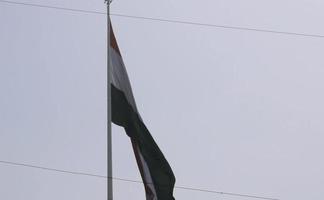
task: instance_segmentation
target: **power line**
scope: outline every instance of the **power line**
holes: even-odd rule
[[[36,7],[43,8],[55,9],[58,10],[69,11],[83,13],[94,14],[107,15],[107,13],[98,11],[94,11],[79,9],[69,8],[63,7],[51,6],[43,4],[36,4],[30,3],[18,2],[12,1],[0,0],[0,2],[10,4],[12,4],[24,6]]]
[[[3,164],[14,166],[18,166],[23,167],[32,168],[40,170],[50,171],[60,173],[75,175],[86,176],[90,177],[106,179],[108,178],[107,176],[96,174],[86,173],[82,172],[78,172],[65,170],[40,166],[23,163],[12,162],[8,161],[0,160],[0,163]],[[175,188],[185,190],[195,191],[200,192],[217,194],[231,196],[241,197],[258,199],[269,200],[279,200],[279,199],[260,196],[251,195],[235,193],[228,192],[224,192],[212,190],[203,189],[190,187],[179,186],[175,186]],[[143,182],[141,181],[134,180],[115,177],[108,177],[110,178],[114,180],[126,182],[137,183],[143,184]]]
[[[181,24],[199,26],[215,28],[227,29],[243,31],[249,31],[265,33],[276,34],[295,36],[303,37],[320,38],[324,38],[324,35],[316,34],[312,34],[293,32],[281,31],[266,29],[262,29],[246,27],[232,26],[203,23],[187,21],[168,19],[160,18],[146,17],[142,16],[128,15],[115,13],[111,13],[111,16],[122,17],[127,18],[138,19],[142,20],[155,21],[169,23]],[[103,15],[108,14],[104,12],[87,10],[71,8],[52,6],[47,5],[43,4],[37,4],[18,2],[12,1],[0,0],[1,3],[13,4],[17,5],[44,8],[60,10],[67,11],[83,13],[92,14]]]
[[[37,169],[43,170],[56,172],[75,175],[87,176],[99,178],[107,178],[107,176],[100,175],[87,173],[80,172],[70,171],[59,169],[45,167],[33,165],[30,164],[20,163],[13,162],[0,160],[0,163],[10,165],[25,167]]]
[[[164,22],[171,23],[183,24],[199,26],[210,27],[215,28],[230,29],[244,31],[250,31],[267,33],[278,34],[287,35],[291,35],[298,36],[307,37],[324,38],[324,35],[308,34],[304,33],[290,32],[281,31],[262,29],[253,28],[243,27],[231,26],[202,23],[186,21],[172,20],[168,19],[156,18],[146,17],[130,15],[116,14],[112,14],[110,15],[121,17],[131,18],[147,20]]]

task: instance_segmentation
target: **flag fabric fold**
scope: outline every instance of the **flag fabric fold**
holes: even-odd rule
[[[175,177],[170,166],[145,125],[138,111],[132,91],[130,83],[124,63],[115,37],[111,26],[110,29],[110,63],[112,76],[111,85],[112,122],[125,128],[126,133],[130,138],[137,163],[144,185],[147,200],[174,200],[173,192],[175,181]]]

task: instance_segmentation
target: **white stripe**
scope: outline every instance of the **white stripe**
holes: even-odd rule
[[[134,149],[138,155],[142,164],[143,168],[143,177],[146,183],[147,183],[146,186],[150,188],[153,193],[153,196],[147,196],[147,200],[157,200],[157,196],[154,184],[153,185],[153,180],[149,170],[148,166],[141,153],[137,144],[135,144],[136,148],[136,150],[134,147]]]
[[[134,97],[132,91],[130,83],[124,63],[121,56],[117,53],[115,49],[111,47],[111,60],[112,76],[112,80],[111,80],[113,85],[124,93],[126,97],[128,102],[132,107],[134,111],[138,113]]]

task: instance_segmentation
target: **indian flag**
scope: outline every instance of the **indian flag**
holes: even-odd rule
[[[144,184],[147,200],[174,200],[173,194],[173,190],[175,182],[175,177],[170,166],[145,125],[138,111],[132,91],[130,83],[122,57],[116,40],[111,27],[110,38],[110,51],[111,71],[112,75],[111,86],[112,122],[124,128],[131,141],[138,166]]]

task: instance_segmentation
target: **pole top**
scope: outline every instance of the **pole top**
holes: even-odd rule
[[[105,4],[106,2],[109,6],[111,4],[113,0],[105,0]]]

